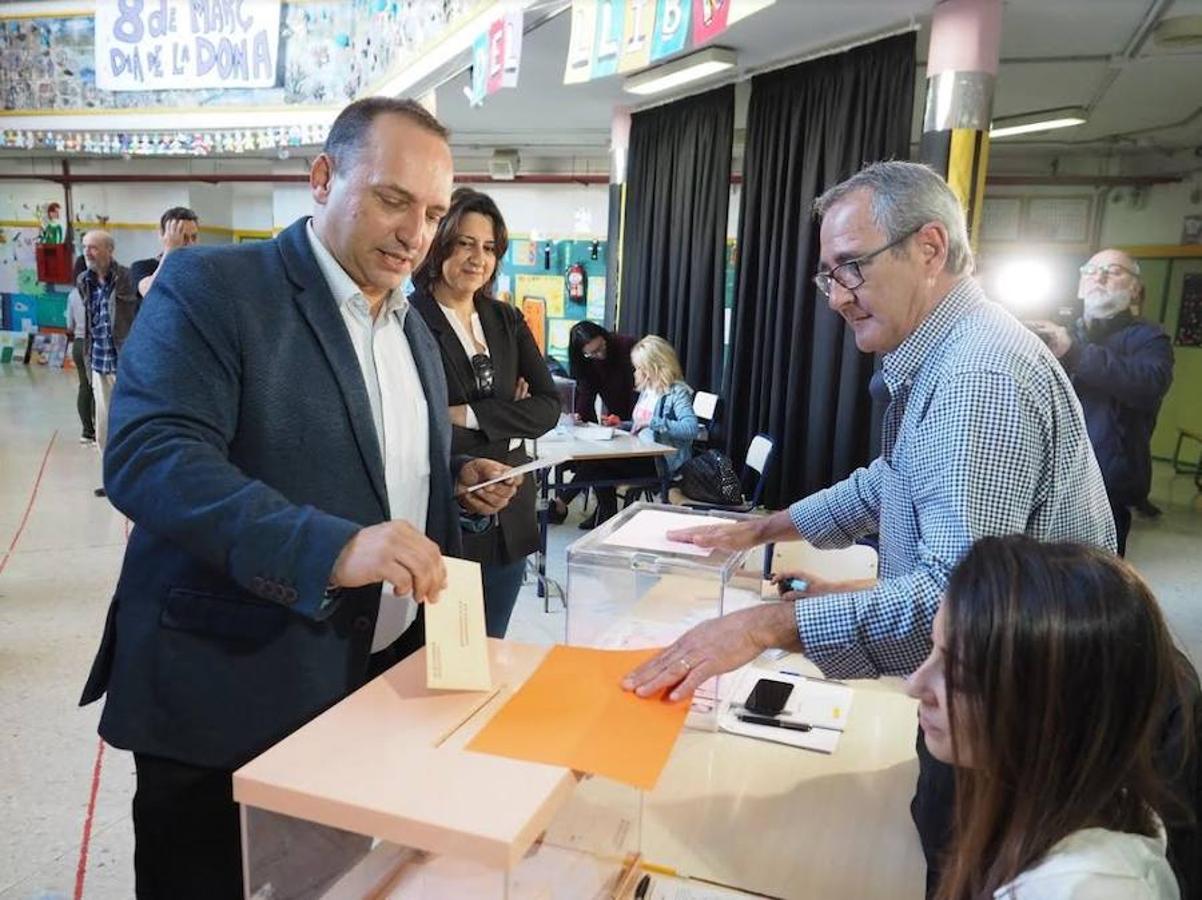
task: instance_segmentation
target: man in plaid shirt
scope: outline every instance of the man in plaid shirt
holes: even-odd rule
[[[821,223],[821,268],[814,283],[853,330],[859,350],[884,354],[875,387],[887,389],[889,401],[883,423],[881,456],[840,483],[818,492],[769,517],[736,525],[703,527],[669,535],[701,546],[740,549],[802,537],[818,548],[842,548],[869,534],[880,533],[879,580],[872,585],[828,585],[813,579],[801,600],[759,606],[703,623],[626,678],[624,686],[647,697],[671,687],[673,700],[686,695],[712,676],[738,668],[773,646],[802,651],[829,676],[844,678],[906,675],[916,670],[930,651],[932,623],[951,570],[978,537],[1022,533],[1047,541],[1079,541],[1114,551],[1116,528],[1073,387],[1045,344],[987,298],[970,276],[973,264],[963,209],[946,183],[930,169],[912,162],[875,163],[826,193],[815,204]],[[943,839],[951,797],[951,769],[929,758],[919,737],[921,772],[914,810],[930,864]]]

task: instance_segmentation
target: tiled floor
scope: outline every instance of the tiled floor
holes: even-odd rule
[[[94,652],[123,551],[127,523],[105,500],[91,496],[100,478],[96,451],[78,445],[79,426],[74,413],[75,375],[7,364],[0,367],[0,724],[0,900],[45,900],[76,897],[122,899],[132,897],[132,833],[129,816],[134,771],[128,754],[105,747],[101,755],[95,731],[99,705],[80,710],[76,703]],[[1157,474],[1154,497],[1166,510],[1158,521],[1136,520],[1128,554],[1159,595],[1178,637],[1197,663],[1202,662],[1202,514],[1191,479],[1170,477],[1165,466]],[[564,627],[562,607],[554,602],[549,615],[530,586],[521,595],[509,636],[542,644],[560,639]],[[551,530],[549,576],[562,583],[566,546],[579,537],[577,508],[567,523]],[[89,808],[92,812],[86,861],[80,856]]]

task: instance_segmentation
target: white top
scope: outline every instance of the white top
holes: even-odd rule
[[[478,313],[473,309],[470,321],[471,327],[469,332],[455,310],[438,302],[439,307],[455,333],[469,360],[479,352],[491,357],[491,352],[486,339]],[[480,430],[479,421],[471,405],[466,404],[465,427],[472,430]],[[509,441],[509,449],[514,449],[524,443],[519,437]]]
[[[634,427],[647,427],[654,414],[655,408],[662,394],[650,388],[646,388],[640,394],[632,413],[632,422]]]
[[[478,353],[491,356],[478,313],[473,309],[471,317],[471,328],[469,332],[453,309],[439,302],[438,305],[451,326],[462,346],[469,360]],[[467,406],[465,427],[472,430],[479,430],[479,422],[470,404]]]
[[[995,900],[1180,900],[1179,886],[1166,858],[1166,840],[1163,832],[1156,838],[1098,828],[1078,830],[1055,845],[1041,862],[995,892]]]
[[[309,220],[307,233],[314,255],[337,304],[357,356],[370,404],[382,458],[389,506],[393,520],[405,520],[424,535],[427,523],[430,473],[428,407],[413,354],[402,326],[410,304],[400,289],[394,289],[384,300],[380,314],[373,321],[366,298],[317,236]],[[396,640],[414,619],[417,607],[411,596],[399,598],[392,593],[392,585],[385,582],[371,650],[376,653]]]

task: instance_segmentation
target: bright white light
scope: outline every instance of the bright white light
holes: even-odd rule
[[[991,129],[990,138],[998,138],[1058,129],[1080,125],[1085,123],[1086,119],[1078,117],[1065,117],[1026,124]]]
[[[735,52],[727,48],[709,47],[668,63],[628,77],[622,88],[629,93],[648,95],[663,92],[734,67],[737,61]]]
[[[1046,308],[1052,292],[1054,281],[1052,270],[1048,264],[1039,260],[1017,259],[1000,266],[994,280],[995,299],[1020,317]]]

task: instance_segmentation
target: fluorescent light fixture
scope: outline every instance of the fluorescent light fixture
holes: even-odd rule
[[[718,47],[709,47],[627,78],[622,88],[627,92],[642,95],[649,95],[668,91],[680,86],[705,78],[735,66],[737,59],[736,53],[730,49]]]
[[[999,118],[994,120],[989,133],[991,138],[1005,137],[1075,126],[1083,124],[1088,121],[1088,111],[1082,107],[1064,107],[1020,115]]]

